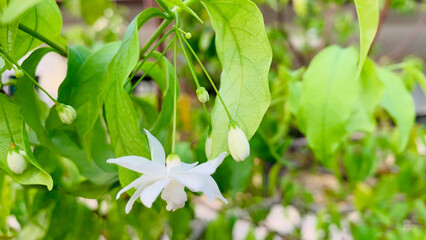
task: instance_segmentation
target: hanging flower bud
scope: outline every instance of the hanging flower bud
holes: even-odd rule
[[[197,88],[196,92],[198,100],[202,103],[204,103],[208,101],[209,101],[209,95],[205,88],[204,87],[200,87],[198,88]]]
[[[24,73],[21,69],[17,69],[16,71],[15,69],[15,77],[18,79],[22,78],[23,76],[24,78]]]
[[[13,143],[11,143],[11,145],[8,151],[7,158],[7,163],[10,170],[14,173],[18,175],[22,174],[25,169],[27,168],[26,157],[26,153],[23,151],[18,149],[20,148]]]
[[[75,119],[77,115],[77,114],[76,110],[72,107],[71,106],[60,103],[57,105],[57,109],[58,115],[61,121],[66,124],[71,124]]]
[[[246,159],[250,154],[250,148],[249,143],[246,136],[243,131],[239,127],[236,122],[231,122],[229,125],[228,140],[228,144],[229,150],[234,160],[238,161],[242,161]]]
[[[169,155],[168,155],[166,159],[166,163],[167,171],[171,171],[169,170],[175,167],[180,167],[181,165],[181,160],[179,156],[177,154],[173,153]]]
[[[212,139],[210,133],[205,142],[205,153],[208,160],[210,156],[211,156],[212,150]]]
[[[190,32],[186,32],[185,35],[186,40],[187,39],[191,39],[192,38],[192,34]]]

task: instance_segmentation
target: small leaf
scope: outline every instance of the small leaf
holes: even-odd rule
[[[270,103],[270,94],[268,80],[268,73],[272,58],[272,53],[270,45],[268,41],[261,12],[255,4],[248,0],[232,0],[228,1],[214,0],[206,0],[202,2],[209,14],[213,28],[216,33],[216,50],[223,69],[221,77],[220,93],[231,115],[249,139],[253,136],[259,126]],[[228,151],[227,137],[229,120],[221,102],[217,98],[212,112],[212,139],[213,147],[211,157],[218,156],[221,152]]]
[[[358,67],[356,76],[356,80],[360,74],[369,51],[377,32],[379,21],[379,5],[378,0],[355,0],[355,4],[358,16],[359,25],[360,31],[360,54]]]
[[[349,119],[354,102],[358,94],[354,90],[356,83],[354,79],[356,72],[356,66],[358,57],[355,49],[351,48],[342,49],[336,46],[330,46],[318,53],[311,62],[303,77],[302,86],[302,93],[298,117],[299,126],[302,131],[307,137],[308,144],[313,151],[316,157],[322,161],[327,166],[329,166],[329,160],[337,149],[342,139],[346,136],[345,125]]]
[[[53,186],[53,181],[50,175],[44,171],[40,165],[36,161],[29,144],[28,137],[22,117],[20,114],[20,107],[10,100],[4,94],[0,94],[0,101],[2,101],[3,106],[9,121],[9,122],[14,139],[17,146],[26,153],[28,162],[26,170],[22,174],[18,175],[14,174],[9,168],[7,162],[7,153],[11,144],[10,137],[6,124],[2,108],[0,108],[1,113],[0,118],[0,168],[10,175],[15,181],[23,185],[45,185],[50,191]]]
[[[380,68],[378,72],[380,81],[384,84],[385,88],[384,96],[381,102],[381,106],[389,113],[397,126],[398,130],[398,141],[397,148],[399,153],[403,151],[407,145],[409,138],[410,132],[414,124],[415,117],[415,113],[413,100],[411,95],[405,86],[402,80],[399,76],[392,72],[384,68]]]

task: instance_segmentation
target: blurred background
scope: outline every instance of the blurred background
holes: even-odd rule
[[[264,15],[265,24],[274,54],[269,78],[273,98],[271,106],[258,132],[250,142],[254,152],[260,153],[256,158],[234,167],[231,179],[220,183],[221,175],[215,175],[221,189],[234,199],[232,206],[223,206],[218,202],[210,203],[202,196],[192,198],[195,211],[175,216],[186,226],[178,239],[239,239],[413,239],[426,240],[426,176],[425,149],[426,99],[424,94],[426,84],[417,79],[413,80],[415,74],[423,74],[426,55],[426,3],[420,0],[380,0],[381,14],[378,34],[369,55],[380,65],[403,63],[404,67],[400,70],[407,88],[411,90],[415,103],[417,125],[413,129],[409,145],[403,154],[396,154],[388,140],[394,125],[389,116],[379,109],[376,114],[379,125],[377,132],[368,136],[356,136],[341,147],[339,153],[343,163],[340,172],[330,172],[317,163],[306,145],[306,140],[297,128],[294,117],[288,110],[288,100],[291,96],[291,82],[300,80],[304,70],[315,55],[326,46],[337,44],[343,46],[358,45],[359,32],[354,2],[346,0],[256,0]],[[95,49],[106,43],[120,40],[130,21],[145,8],[157,6],[154,0],[62,0],[57,2],[61,9],[64,23],[62,35],[70,45],[79,44]],[[197,142],[191,140],[206,136],[197,124],[206,122],[196,98],[193,82],[189,71],[180,55],[179,77],[182,91],[179,102],[179,118],[181,142],[178,147],[181,154],[193,159],[203,154],[204,140]],[[184,30],[192,33],[191,44],[198,53],[215,81],[219,82],[221,67],[216,55],[214,43],[214,32],[207,21],[203,26],[187,15],[182,20]],[[66,75],[67,59],[50,52],[41,62],[36,72],[38,81],[56,98],[58,86]],[[109,224],[120,224],[120,220],[100,226],[104,232],[101,239],[169,239],[162,231],[165,222],[154,213],[143,210],[144,217],[133,220],[142,225],[147,221],[154,221],[158,230],[137,229],[134,224],[115,238],[108,230]],[[135,95],[158,107],[157,100],[158,86],[147,78],[135,91]],[[95,200],[78,197],[78,203],[102,215],[110,210],[110,198]],[[140,32],[142,45],[161,22],[151,21]],[[10,217],[7,222],[14,231],[23,231],[16,218]],[[192,8],[204,19],[208,19],[205,11],[198,2]],[[13,72],[7,72],[1,76],[3,83],[14,77]],[[208,86],[201,69],[197,69],[202,86]],[[28,236],[35,233],[26,229]],[[5,89],[13,94],[14,88]],[[54,104],[46,97],[47,104]]]

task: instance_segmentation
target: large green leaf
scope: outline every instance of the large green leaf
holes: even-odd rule
[[[357,72],[356,79],[359,75],[360,74],[368,54],[370,48],[373,42],[377,32],[379,21],[379,5],[378,0],[355,0],[355,4],[358,17],[360,32],[360,55]]]
[[[20,18],[20,23],[49,39],[54,39],[59,36],[62,26],[62,16],[58,6],[55,0],[43,0],[35,5],[23,14]],[[19,59],[25,55],[28,52],[38,46],[43,42],[22,31],[18,31],[15,43],[15,59]]]
[[[25,121],[35,132],[39,141],[43,144],[47,146],[51,146],[51,141],[43,125],[42,120],[42,112],[39,106],[40,100],[37,94],[35,89],[34,84],[27,76],[22,77],[24,78],[19,79],[17,85],[17,89],[14,95],[14,100],[20,105],[21,109],[22,115]],[[34,51],[24,62],[22,66],[30,75],[34,77],[36,68],[41,60],[45,55],[54,50],[49,48],[41,48]]]
[[[83,146],[88,154],[90,160],[90,140],[91,136],[90,132],[93,131],[95,123],[99,117],[101,108],[103,103],[103,95],[105,91],[108,65],[116,53],[120,45],[120,42],[114,42],[106,45],[98,50],[89,57],[87,59],[79,69],[79,71],[73,75],[69,91],[70,91],[70,96],[69,103],[74,107],[77,112],[77,116],[76,120],[77,130],[83,142]]]
[[[377,72],[377,68],[375,64],[372,60],[367,59],[364,65],[359,81],[356,82],[357,86],[358,96],[352,110],[352,114],[346,128],[348,133],[352,133],[356,131],[362,131],[371,132],[375,129],[376,123],[374,116],[374,110],[379,104],[383,96],[384,92],[384,87],[382,83],[379,79]]]
[[[164,17],[164,13],[160,10],[155,8],[149,8],[140,13],[130,24],[124,35],[122,43],[117,53],[111,62],[108,67],[108,86],[104,96],[105,105],[104,107],[108,129],[114,152],[117,157],[129,155],[137,155],[147,157],[149,156],[149,149],[146,139],[141,133],[138,124],[138,116],[134,108],[131,98],[123,86],[128,77],[138,63],[140,50],[139,29],[145,22],[154,17]],[[124,185],[135,179],[139,175],[131,171],[123,168],[119,168],[120,181]]]
[[[44,0],[27,0],[23,1],[17,0],[12,0],[4,10],[1,16],[1,20],[0,22],[4,24],[9,24],[15,20],[26,11],[35,5]]]
[[[327,165],[327,161],[333,154],[336,150],[342,138],[346,135],[345,126],[349,119],[354,102],[357,96],[356,85],[354,79],[358,57],[355,49],[351,48],[343,49],[337,46],[330,46],[323,50],[313,59],[303,77],[302,88],[302,93],[298,117],[299,127],[306,136],[309,145],[317,157]]]
[[[7,127],[2,108],[0,108],[1,115],[0,120],[0,168],[10,175],[18,183],[25,185],[45,185],[50,191],[53,186],[53,181],[50,175],[44,171],[36,161],[29,144],[28,137],[20,110],[19,106],[12,102],[8,97],[3,94],[0,94],[0,102],[1,100],[8,118],[15,143],[21,150],[25,151],[28,157],[28,167],[22,174],[18,175],[14,174],[9,168],[7,164],[7,153],[11,144]]]
[[[405,148],[408,142],[409,138],[410,132],[414,124],[415,116],[414,105],[412,97],[408,90],[406,88],[401,78],[397,75],[389,70],[382,68],[380,68],[378,72],[380,81],[384,84],[385,88],[384,96],[381,102],[381,106],[383,106],[392,117],[396,124],[398,128],[398,152],[402,152]]]
[[[270,94],[268,82],[268,72],[270,67],[272,56],[271,48],[266,35],[262,14],[255,4],[248,0],[232,0],[228,1],[214,0],[207,0],[202,2],[209,14],[214,29],[216,33],[216,47],[218,56],[223,68],[221,78],[220,93],[224,101],[232,116],[238,123],[249,139],[254,135],[270,103]],[[212,139],[213,147],[211,157],[215,157],[224,151],[228,151],[227,137],[229,120],[221,103],[217,98],[212,113]]]

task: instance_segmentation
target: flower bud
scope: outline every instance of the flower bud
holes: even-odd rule
[[[250,148],[249,143],[246,136],[242,130],[238,126],[236,122],[232,122],[229,124],[228,139],[228,144],[229,150],[234,160],[238,161],[242,161],[246,159],[250,154]]]
[[[26,155],[24,151],[18,149],[20,148],[16,146],[12,142],[11,146],[8,151],[7,158],[7,163],[10,170],[14,173],[18,175],[22,174],[25,170],[27,167],[26,159]]]
[[[21,69],[17,69],[16,71],[15,69],[15,77],[18,79],[22,78],[23,76],[24,78],[24,73]]]
[[[179,156],[177,154],[173,153],[169,155],[168,155],[166,159],[166,166],[168,171],[171,171],[169,170],[175,167],[179,167],[181,164],[181,160]]]
[[[71,124],[75,119],[77,115],[77,114],[76,110],[72,107],[71,106],[60,103],[57,105],[57,109],[58,115],[61,121],[66,124]]]
[[[211,155],[212,151],[212,140],[211,135],[209,135],[206,140],[205,143],[205,152],[207,159],[209,159]]]
[[[197,88],[196,92],[198,100],[202,103],[204,103],[208,101],[209,101],[209,95],[205,88],[204,87],[200,87],[198,88]]]
[[[187,39],[191,39],[192,38],[192,34],[190,32],[186,32],[185,35],[186,40]]]

